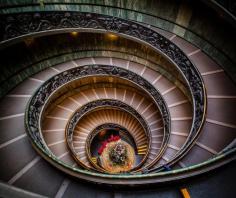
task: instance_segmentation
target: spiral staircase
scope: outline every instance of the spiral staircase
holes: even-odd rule
[[[51,2],[44,1],[19,3],[6,1],[0,6],[1,41],[0,46],[2,71],[0,75],[1,84],[0,117],[0,178],[2,182],[0,188],[0,196],[7,197],[176,197],[234,197],[235,191],[232,187],[235,174],[236,124],[234,113],[236,106],[236,89],[234,76],[227,61],[223,64],[210,52],[182,37],[180,32],[176,33],[149,23],[108,14],[99,13],[99,6],[108,6],[108,10],[117,6],[88,3],[96,11],[85,10],[87,4],[75,2],[70,5],[82,10],[71,10],[69,2]],[[108,171],[102,162],[106,161],[99,150],[104,143],[105,149],[109,143],[108,137],[119,136],[118,142],[125,142],[134,152],[129,153],[135,161],[129,170],[113,173]],[[188,16],[189,7],[185,8],[181,7],[179,12]],[[67,5],[66,11],[59,9],[57,6]],[[222,57],[226,55],[222,46]],[[123,3],[117,7],[123,8]]]

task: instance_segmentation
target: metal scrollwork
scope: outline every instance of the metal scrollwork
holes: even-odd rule
[[[174,44],[169,40],[149,28],[136,23],[115,17],[92,13],[70,12],[49,12],[27,13],[4,15],[1,16],[0,25],[1,29],[0,34],[3,41],[32,33],[53,30],[72,28],[76,28],[91,29],[95,31],[102,30],[129,36],[143,41],[149,44],[167,56],[171,60],[174,62],[185,78],[191,91],[194,109],[193,125],[188,138],[188,142],[181,150],[179,154],[175,157],[176,159],[185,152],[185,154],[197,136],[204,121],[205,109],[206,101],[204,85],[200,74],[196,68],[182,51]],[[159,93],[155,92],[155,89],[148,85],[148,82],[143,80],[137,75],[130,75],[128,72],[122,71],[117,68],[107,69],[102,66],[90,68],[79,71],[76,70],[69,73],[63,73],[63,79],[60,81],[65,81],[71,78],[75,75],[81,76],[89,74],[104,74],[115,75],[118,71],[118,76],[126,78],[140,84],[144,88],[149,91],[151,95],[155,98],[163,117],[165,128],[170,125],[169,121],[167,118],[168,111],[164,106]],[[60,82],[50,82],[47,87],[42,88],[48,91],[42,94],[38,97],[47,97],[47,93],[54,90]]]
[[[87,65],[76,68],[71,69],[58,74],[50,79],[44,83],[31,99],[31,100],[26,111],[26,117],[27,121],[26,124],[27,130],[31,138],[46,151],[51,152],[43,145],[43,139],[41,136],[39,125],[40,119],[40,113],[46,104],[47,100],[54,91],[58,90],[66,83],[88,76],[110,76],[119,77],[130,81],[136,84],[146,91],[153,99],[160,111],[163,120],[164,126],[164,131],[166,134],[163,141],[167,142],[169,136],[170,130],[170,117],[168,109],[166,104],[164,100],[160,94],[149,82],[138,75],[132,72],[125,69],[114,66],[100,65]],[[101,101],[96,101],[96,103],[90,103],[87,105],[76,114],[74,116],[72,122],[80,117],[85,112],[97,106],[112,105],[116,105],[120,108],[128,110],[134,115],[141,121],[142,126],[146,126],[145,122],[139,114],[133,109],[129,106],[124,103],[110,100],[103,100]],[[69,125],[68,131],[73,132],[73,125]],[[70,134],[67,141],[72,141]],[[148,132],[148,128],[145,128],[146,132]]]
[[[108,107],[120,109],[129,113],[137,119],[143,128],[146,135],[148,137],[147,140],[150,140],[151,137],[150,132],[148,125],[142,116],[134,109],[128,105],[118,100],[105,99],[103,100],[98,100],[88,103],[76,111],[71,118],[68,123],[66,132],[69,139],[72,140],[73,133],[77,124],[81,118],[91,111],[97,109],[97,108]]]
[[[77,110],[72,116],[67,125],[66,132],[66,137],[68,146],[74,156],[78,155],[74,149],[73,142],[73,134],[77,125],[82,118],[87,115],[92,111],[95,111],[99,109],[108,107],[111,109],[116,109],[124,111],[132,115],[140,124],[143,129],[145,134],[146,134],[146,143],[148,147],[147,151],[141,162],[136,168],[141,166],[141,164],[143,164],[147,158],[149,153],[148,152],[150,148],[151,138],[150,130],[148,125],[142,116],[134,109],[128,105],[122,102],[117,100],[108,99],[104,99],[102,100],[98,100],[90,102],[86,104]],[[120,128],[118,124],[108,123],[105,124],[97,127],[92,131],[88,135],[86,138],[86,149],[88,154],[89,147],[92,140],[94,136],[99,131],[105,127],[110,127],[114,128],[116,127]],[[75,158],[78,163],[83,167],[87,168],[88,169],[85,164],[79,160],[80,159]],[[129,134],[129,131],[125,133]],[[135,140],[134,138],[135,146],[136,144]],[[127,131],[125,128],[124,132]],[[90,160],[90,157],[87,158]],[[127,139],[130,140],[130,138]]]
[[[127,129],[118,124],[112,123],[107,123],[100,125],[97,127],[90,133],[88,139],[90,145],[92,141],[99,132],[105,129],[118,129],[120,132],[121,130],[123,135],[124,133],[124,137],[129,137],[125,139],[128,141],[131,145],[133,145],[134,148],[137,147],[136,142],[135,144],[135,140],[131,139],[130,141],[130,134]]]

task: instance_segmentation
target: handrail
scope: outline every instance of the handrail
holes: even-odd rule
[[[200,73],[183,52],[169,40],[148,28],[130,21],[108,16],[88,13],[64,12],[58,12],[58,13],[41,13],[40,17],[50,22],[50,19],[53,14],[56,14],[57,18],[59,19],[53,27],[47,26],[51,28],[59,28],[61,24],[61,20],[68,22],[62,25],[74,26],[75,28],[91,29],[95,30],[113,32],[120,35],[130,37],[145,43],[158,51],[174,63],[186,80],[190,89],[192,96],[194,110],[193,123],[190,134],[188,138],[188,142],[176,156],[174,160],[178,160],[178,158],[183,157],[193,144],[199,134],[202,125],[204,120],[206,103],[205,90],[203,82]],[[53,92],[55,89],[51,82],[47,81],[41,88],[42,94],[38,96],[40,108],[48,97],[48,93]],[[168,111],[162,101],[160,95],[158,95],[155,89],[148,89],[151,96],[159,100],[156,102],[162,115],[162,118],[167,120]],[[109,75],[116,75],[123,69],[117,68],[110,71]],[[80,72],[75,72],[78,76],[82,76],[87,73],[81,70]],[[102,73],[107,69],[104,70],[104,66],[95,69]],[[136,76],[136,79],[132,77],[136,84],[141,78]],[[164,127],[167,128],[171,124],[168,122],[164,122]],[[32,99],[33,103],[30,107],[38,104],[36,100]],[[141,84],[145,87],[148,83],[141,80]],[[69,77],[65,72],[64,75],[62,81]],[[91,75],[95,75],[92,70],[86,71]],[[40,26],[39,32],[43,30],[45,26]],[[120,72],[122,78],[124,73]],[[38,111],[34,111],[36,114],[36,119]],[[46,90],[46,94],[42,92]]]
[[[193,125],[188,140],[189,144],[186,144],[181,150],[180,154],[176,155],[176,159],[186,153],[198,136],[201,128],[204,121],[206,101],[204,84],[200,74],[196,68],[182,51],[182,50],[170,41],[156,32],[148,28],[136,23],[118,18],[97,14],[89,13],[67,12],[45,12],[41,13],[29,13],[25,14],[26,21],[35,17],[38,19],[36,21],[32,21],[27,25],[34,23],[34,25],[26,26],[21,31],[18,27],[18,32],[13,32],[17,35],[23,34],[25,30],[37,32],[48,30],[72,28],[78,28],[78,30],[113,32],[122,36],[125,36],[145,43],[161,53],[171,61],[179,69],[186,81],[190,89],[192,97],[194,111],[193,112]],[[9,32],[14,27],[18,25],[14,19],[12,23],[9,27]],[[35,29],[31,30],[32,26]]]
[[[73,147],[73,134],[76,126],[82,118],[92,111],[95,111],[99,109],[108,107],[109,108],[121,110],[126,112],[132,115],[139,122],[143,129],[145,133],[147,138],[148,150],[142,161],[134,168],[136,169],[140,167],[146,160],[148,156],[148,152],[151,146],[152,138],[151,139],[150,129],[147,122],[145,120],[137,111],[128,105],[122,102],[117,100],[107,99],[103,99],[99,100],[96,100],[88,103],[84,105],[75,111],[69,120],[67,124],[66,131],[66,138],[69,148],[75,157],[76,161],[78,161],[83,167],[84,165],[76,158],[76,154]],[[89,141],[88,136],[85,142]],[[86,146],[87,151],[88,153],[88,149]],[[89,167],[84,167],[87,168]]]

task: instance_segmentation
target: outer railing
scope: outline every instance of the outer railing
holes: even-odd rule
[[[28,13],[17,15],[13,15],[9,18],[5,19],[9,21],[9,23],[5,31],[4,37],[9,38],[17,37],[25,35],[30,32],[35,32],[50,31],[62,29],[64,30],[68,28],[78,28],[78,30],[87,31],[97,31],[101,32],[105,31],[112,32],[146,43],[161,53],[172,61],[177,67],[185,78],[191,91],[194,111],[193,112],[193,123],[187,143],[169,164],[170,166],[174,163],[188,151],[191,147],[199,134],[202,125],[204,121],[205,109],[206,103],[205,90],[201,76],[198,71],[188,58],[177,46],[167,39],[154,31],[148,28],[130,21],[123,20],[115,17],[111,17],[103,15],[89,13],[67,12],[44,12],[40,13]]]
[[[12,17],[7,30],[5,36],[16,37],[24,35],[30,32],[39,32],[53,30],[72,28],[84,31],[112,32],[124,36],[146,43],[161,53],[174,63],[185,78],[191,92],[193,105],[194,109],[193,124],[187,143],[169,164],[169,166],[173,164],[186,154],[187,151],[191,148],[199,133],[204,120],[206,102],[205,91],[202,79],[198,71],[185,54],[175,45],[164,37],[148,28],[130,21],[123,20],[118,18],[95,14],[88,13],[66,12],[46,12],[44,13],[31,13],[18,15],[18,17]],[[32,99],[36,106],[28,106],[33,110],[39,106],[38,101]],[[54,91],[53,87],[49,88],[44,87],[43,89]],[[43,98],[47,98],[48,93],[44,93]],[[37,111],[34,111],[35,113],[34,117],[37,117]],[[160,109],[162,113],[166,109]],[[39,138],[36,134],[35,139]],[[21,26],[23,22],[24,26]],[[32,128],[30,129],[34,130],[36,129]]]

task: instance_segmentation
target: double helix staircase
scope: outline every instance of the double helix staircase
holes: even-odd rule
[[[221,67],[202,51],[188,42],[175,35],[156,28],[151,29],[176,46],[192,63],[204,85],[204,92],[197,93],[192,90],[195,86],[188,79],[183,71],[176,69],[178,65],[168,60],[161,65],[153,63],[149,58],[140,58],[137,54],[118,56],[116,51],[108,50],[97,55],[88,55],[91,50],[84,49],[85,53],[81,57],[70,60],[65,59],[62,63],[47,67],[34,74],[28,76],[13,89],[3,96],[0,102],[0,162],[0,179],[9,184],[44,196],[57,197],[70,197],[77,194],[90,191],[89,197],[119,197],[120,192],[107,192],[102,189],[92,189],[80,182],[85,180],[97,184],[127,186],[175,181],[203,173],[229,162],[234,158],[236,121],[233,115],[236,104],[236,88],[234,84]],[[137,155],[144,157],[143,164],[135,170],[122,175],[111,175],[96,169],[93,165],[97,163],[96,158],[87,156],[87,143],[92,131],[104,124],[116,124],[126,129],[133,138],[137,148]],[[205,103],[201,122],[196,122],[199,116],[198,111],[201,107],[197,105],[195,96],[204,98]],[[79,75],[69,81],[56,81],[63,75],[73,75],[73,71],[79,71]],[[45,88],[52,81],[53,92],[42,92]],[[104,101],[113,101],[118,106],[100,105]],[[73,123],[77,113],[81,112],[84,108],[84,113]],[[112,73],[104,74],[103,68],[111,69]],[[68,129],[71,123],[74,127],[71,135]],[[36,112],[32,105],[33,101],[36,109],[39,105],[40,112]],[[164,59],[169,59],[160,52],[156,52]],[[95,68],[97,73],[85,73]],[[197,78],[192,72],[189,79]],[[123,76],[116,76],[119,71],[123,72]],[[181,195],[169,192],[173,196],[179,197]],[[90,104],[99,105],[89,109]],[[37,120],[38,132],[34,127]],[[46,102],[41,106],[41,101]],[[72,142],[68,141],[71,136]],[[198,129],[194,133],[194,128]]]

